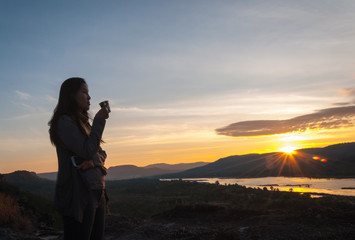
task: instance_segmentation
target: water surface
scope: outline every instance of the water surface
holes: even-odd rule
[[[308,193],[323,194],[329,194],[351,196],[355,196],[355,178],[341,179],[313,178],[287,177],[265,177],[263,178],[185,178],[181,180],[186,181],[193,181],[204,182],[213,184],[217,182],[223,185],[236,184],[248,187],[257,188],[262,188],[266,187],[268,190],[277,189],[281,191],[288,191]],[[163,180],[175,180],[173,179],[160,179]]]

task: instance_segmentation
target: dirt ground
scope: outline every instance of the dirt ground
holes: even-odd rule
[[[141,220],[125,218],[118,215],[109,216],[107,220],[107,230],[106,239],[131,240],[168,240],[172,239],[181,240],[235,240],[239,239],[248,240],[253,240],[260,239],[267,240],[288,239],[303,240],[338,239],[347,240],[354,239],[355,233],[355,212],[351,211],[337,212],[309,209],[296,213],[281,211],[266,211],[262,212],[242,211],[231,211],[227,212],[223,209],[216,208],[204,209],[203,210],[189,207],[180,207],[169,212],[147,219]]]
[[[335,211],[320,209],[307,209],[296,213],[294,212],[278,211],[273,210],[260,212],[254,211],[232,211],[213,206],[181,206],[170,211],[150,218],[140,219],[129,218],[118,215],[113,215],[107,216],[106,223],[106,229],[105,240],[240,240],[277,240],[281,239],[298,240],[337,240],[350,240],[354,239],[355,233],[355,211]],[[57,240],[62,239],[62,232],[49,229],[43,229],[31,234],[13,232],[7,229],[0,229],[0,239],[10,240],[17,239],[25,239],[32,240],[36,239]]]

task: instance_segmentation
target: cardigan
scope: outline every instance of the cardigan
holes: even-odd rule
[[[56,149],[58,160],[58,172],[55,190],[54,205],[55,209],[64,216],[73,216],[77,221],[82,222],[83,214],[86,205],[90,196],[90,187],[86,177],[84,171],[78,169],[73,166],[71,160],[71,156],[77,156],[84,159],[89,160],[96,158],[98,154],[102,155],[100,145],[101,139],[105,125],[106,120],[101,118],[94,118],[89,137],[87,138],[82,134],[76,122],[69,115],[61,115],[58,121],[58,127],[57,131],[61,144],[57,144]]]

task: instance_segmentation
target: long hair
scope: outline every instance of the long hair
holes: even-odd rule
[[[49,129],[50,140],[53,145],[56,146],[61,143],[60,142],[57,131],[59,118],[63,115],[67,115],[71,117],[77,124],[80,130],[85,137],[89,136],[91,128],[89,122],[89,116],[87,111],[81,112],[79,108],[78,104],[76,100],[76,95],[82,86],[82,85],[87,83],[83,78],[75,77],[74,78],[70,78],[64,81],[61,86],[59,96],[58,103],[54,110],[53,116],[52,117],[48,124],[50,128]]]

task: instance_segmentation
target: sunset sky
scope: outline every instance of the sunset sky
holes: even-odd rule
[[[108,1],[0,0],[0,174],[25,169],[39,173],[57,171],[56,149],[50,144],[47,124],[57,103],[60,85],[67,78],[77,76],[85,78],[89,85],[92,117],[99,108],[98,103],[106,99],[110,101],[112,112],[105,129],[103,148],[108,152],[107,167],[126,164],[141,166],[156,163],[184,163],[202,161],[211,162],[227,156],[250,153],[274,152],[291,145],[296,148],[321,147],[336,143],[355,141],[355,0],[318,0],[280,1],[208,0],[150,0]]]

